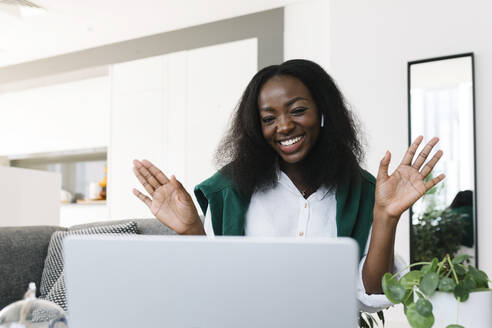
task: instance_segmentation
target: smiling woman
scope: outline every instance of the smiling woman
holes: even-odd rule
[[[272,237],[295,236],[299,238],[320,237],[351,237],[358,242],[361,256],[358,287],[358,298],[364,311],[375,311],[391,305],[381,293],[381,278],[385,272],[398,270],[401,265],[395,264],[394,247],[396,227],[402,213],[431,188],[443,179],[443,175],[424,181],[443,153],[439,151],[424,165],[428,155],[438,142],[438,138],[431,139],[414,161],[417,149],[424,138],[418,137],[412,144],[394,173],[389,176],[388,171],[391,156],[388,151],[381,161],[377,179],[359,166],[363,154],[354,120],[345,105],[342,95],[331,78],[319,65],[307,60],[293,60],[264,68],[253,77],[243,94],[229,130],[219,147],[216,157],[221,170],[195,188],[195,195],[205,216],[203,225],[191,197],[175,177],[169,178],[149,161],[134,161],[134,172],[150,197],[135,189],[134,194],[142,200],[160,221],[180,234],[268,236]]]

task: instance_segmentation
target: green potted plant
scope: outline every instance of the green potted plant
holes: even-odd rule
[[[428,210],[419,217],[417,222],[412,225],[413,232],[412,255],[412,262],[419,262],[432,261],[433,258],[444,258],[448,253],[452,258],[460,250],[465,232],[466,221],[463,220],[464,214],[457,213],[448,208],[441,210]]]
[[[387,273],[382,277],[382,287],[385,295],[394,304],[402,303],[404,307],[404,312],[411,327],[416,328],[444,327],[453,328],[468,327],[466,328],[492,327],[492,291],[488,285],[490,281],[486,273],[464,263],[469,259],[469,255],[460,255],[453,258],[448,254],[440,261],[436,258],[429,262],[420,262],[411,264],[401,271],[395,274]],[[418,270],[410,271],[398,280],[397,276],[406,269],[418,266],[422,267]]]
[[[379,311],[376,313],[369,313],[362,311],[359,312],[358,327],[361,328],[370,328],[379,327],[380,323],[381,324],[383,328],[385,324],[385,319],[383,311]]]

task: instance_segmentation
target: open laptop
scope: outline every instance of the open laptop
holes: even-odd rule
[[[141,327],[204,328],[283,327],[356,327],[357,311],[356,297],[357,245],[350,239],[303,240],[286,238],[265,239],[232,237],[217,237],[143,236],[124,237],[106,236],[76,236],[65,239],[66,284],[69,310],[69,324],[71,328],[104,327],[132,328]]]

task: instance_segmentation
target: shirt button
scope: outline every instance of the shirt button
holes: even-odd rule
[[[302,237],[304,234],[305,233],[301,231],[301,233],[300,231],[298,235]]]
[[[305,203],[304,206],[304,208],[307,208],[308,203]]]

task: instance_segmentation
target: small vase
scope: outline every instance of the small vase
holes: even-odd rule
[[[434,328],[444,328],[448,325],[456,323],[466,328],[471,328],[492,327],[492,291],[479,291],[470,293],[469,299],[464,302],[458,302],[452,293],[437,292],[432,296],[430,300],[433,306],[433,312],[435,319]]]

